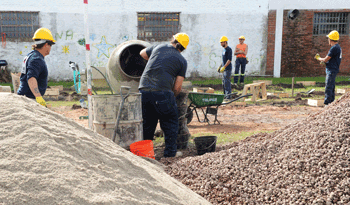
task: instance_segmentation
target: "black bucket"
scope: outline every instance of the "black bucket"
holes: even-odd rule
[[[202,137],[198,137],[194,138],[194,140],[198,155],[202,155],[208,152],[215,152],[216,146],[217,136],[200,136]]]

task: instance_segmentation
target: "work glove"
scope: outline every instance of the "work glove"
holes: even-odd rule
[[[226,67],[224,67],[224,66],[220,68],[220,73],[223,73],[225,71]]]
[[[45,100],[40,96],[41,97],[36,97],[36,101],[43,106],[47,107]]]
[[[320,58],[320,55],[317,53],[314,58],[317,60]]]

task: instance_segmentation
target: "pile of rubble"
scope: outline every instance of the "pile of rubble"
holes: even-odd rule
[[[194,157],[189,157],[168,165],[167,172],[171,175],[214,204],[346,204],[350,203],[350,93],[347,93],[338,100],[320,111],[297,123],[288,125],[284,129],[268,134],[264,133],[252,136],[242,141],[228,145],[226,150]]]

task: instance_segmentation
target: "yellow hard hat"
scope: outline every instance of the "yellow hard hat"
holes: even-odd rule
[[[245,41],[245,37],[244,36],[240,36],[239,39],[244,39]]]
[[[337,41],[339,40],[339,35],[338,31],[334,30],[330,32],[327,36],[328,38],[332,40]]]
[[[189,43],[189,36],[185,33],[177,33],[177,34],[173,36],[182,46],[186,49]]]
[[[228,41],[228,38],[226,36],[222,36],[220,40],[220,44],[222,42]]]
[[[34,40],[39,39],[46,40],[50,41],[55,42],[55,41],[52,35],[50,30],[46,28],[39,28],[34,34],[33,38],[32,39]]]

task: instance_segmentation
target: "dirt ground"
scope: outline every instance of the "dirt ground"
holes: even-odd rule
[[[290,123],[292,123],[302,119],[313,113],[317,112],[323,109],[323,107],[299,106],[289,106],[278,103],[274,106],[272,105],[264,105],[260,106],[256,105],[251,105],[244,107],[231,106],[231,104],[220,106],[218,110],[217,118],[221,124],[213,124],[214,119],[214,115],[208,115],[210,125],[207,123],[198,122],[195,112],[191,122],[187,126],[191,135],[198,134],[202,134],[204,135],[221,133],[228,134],[236,134],[242,132],[269,131],[274,131],[282,128]],[[80,116],[87,116],[88,112],[87,109],[78,108],[76,109],[66,106],[51,108],[54,111],[72,119],[83,126],[88,127],[88,119],[79,119]],[[156,159],[161,161],[165,165],[171,164],[174,160],[170,159],[162,159],[164,147],[164,143],[154,147],[155,155]],[[194,144],[190,144],[186,150],[181,150],[183,154],[180,158],[197,155]],[[203,121],[204,117],[201,110],[198,110],[199,119]],[[217,145],[216,151],[223,150],[225,146]]]
[[[224,106],[220,106],[218,110],[218,119],[221,124],[213,124],[214,119],[214,115],[208,115],[210,125],[207,123],[199,123],[195,113],[192,122],[188,126],[191,134],[204,133],[235,133],[251,131],[272,131],[277,130],[290,123],[297,121],[306,117],[310,114],[324,108],[318,107],[301,106],[303,107],[289,106],[280,107],[274,106],[257,106],[237,107],[229,105]],[[201,121],[204,117],[201,110],[198,113]]]

